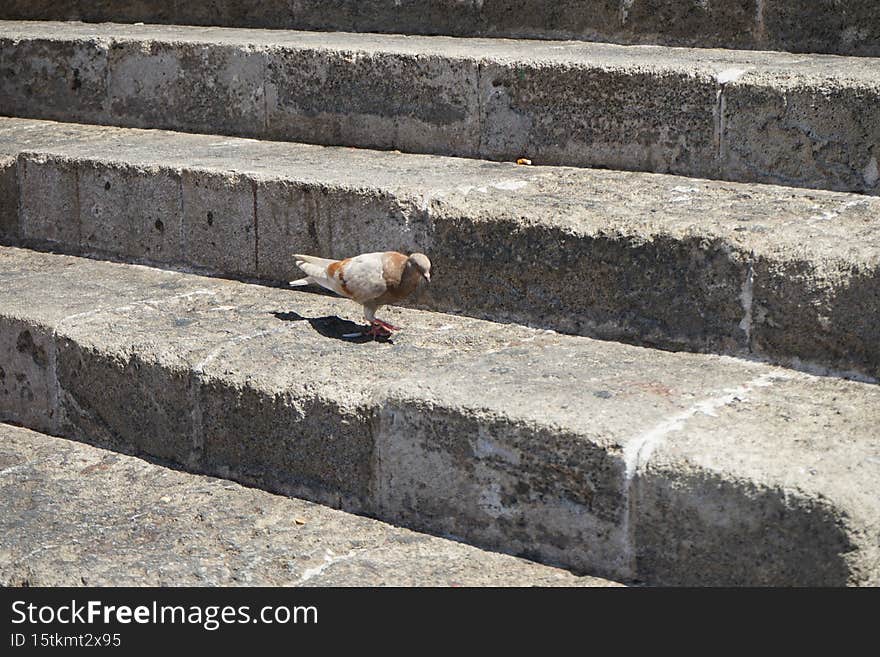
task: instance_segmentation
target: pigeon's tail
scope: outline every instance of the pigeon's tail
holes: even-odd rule
[[[295,254],[294,257],[296,265],[310,277],[319,280],[327,277],[327,268],[336,261],[334,260],[299,254]]]
[[[297,286],[302,286],[314,283],[339,294],[343,294],[337,282],[328,273],[328,267],[336,263],[336,260],[328,259],[305,255],[295,254],[294,256],[296,265],[308,276],[297,281],[291,281],[290,285]]]

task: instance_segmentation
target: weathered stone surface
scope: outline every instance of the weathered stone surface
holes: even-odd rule
[[[18,182],[17,157],[0,155],[0,243],[11,243],[19,239],[19,204],[20,194]]]
[[[593,577],[576,577],[565,571],[398,528],[371,519],[354,516],[300,500],[281,497],[219,479],[183,473],[131,457],[2,424],[0,431],[0,528],[0,582],[5,586],[231,586],[614,586],[613,582]]]
[[[288,281],[301,276],[290,255],[300,252],[338,258],[376,250],[424,251],[430,255],[437,275],[411,302],[421,307],[529,324],[577,334],[675,349],[757,355],[783,363],[858,372],[876,379],[880,373],[880,324],[876,321],[880,283],[880,235],[876,229],[880,199],[846,194],[686,179],[681,177],[554,167],[527,167],[462,159],[149,131],[69,125],[18,119],[0,119],[0,143],[7,153],[18,153],[19,171],[24,171],[22,233],[82,253],[96,247],[121,257],[201,267],[225,275],[257,276],[272,281]],[[184,213],[179,251],[175,251],[179,209]],[[76,207],[83,218],[82,245]]]
[[[617,0],[619,24],[605,29],[614,35],[610,40],[634,43],[658,43],[702,47],[753,48],[762,46],[756,18],[760,14],[758,5],[768,0],[726,0],[722,1],[690,0]],[[780,51],[798,49],[780,47]],[[789,43],[795,44],[798,39],[792,39]]]
[[[327,297],[138,267],[3,248],[0,272],[10,283],[0,288],[0,316],[44,326],[59,356],[55,371],[60,431],[116,449],[155,455],[192,469],[374,515],[429,531],[448,533],[478,545],[562,564],[581,571],[649,582],[863,584],[876,582],[880,566],[874,540],[880,512],[866,482],[876,476],[880,387],[818,377],[724,357],[669,353],[428,312],[388,309],[385,316],[406,328],[389,343],[345,339],[360,314],[355,305]],[[707,564],[724,536],[749,546],[726,552],[723,564]],[[811,474],[820,450],[829,464],[820,479]],[[773,555],[761,569],[753,566],[760,555]]]
[[[310,143],[450,154],[473,157],[481,156],[480,141],[481,117],[478,84],[478,63],[469,59],[448,57],[444,53],[388,52],[366,43],[367,51],[353,44],[354,54],[299,43],[298,39],[279,39],[280,46],[269,51],[266,81],[266,129],[257,131],[264,138],[304,141]]]
[[[5,76],[0,112],[37,118],[66,117],[93,123],[197,131],[317,143],[508,160],[526,156],[537,164],[605,167],[878,194],[880,190],[876,161],[880,158],[880,75],[873,59],[778,53],[619,46],[610,44],[528,41],[143,25],[7,22],[0,24],[0,50],[8,60],[46,61],[46,71]],[[67,86],[57,87],[58,72],[92,57],[97,44],[103,44],[101,66],[75,68],[90,82],[89,104],[75,103]],[[32,77],[49,76],[53,84],[33,84]]]
[[[195,265],[230,274],[257,275],[256,252],[257,231],[255,201],[255,186],[252,181],[232,173],[208,172],[187,170],[182,173],[182,195],[181,203],[183,210],[182,243],[181,247],[186,261]]]
[[[880,56],[880,25],[876,4],[870,0],[851,0],[844,2],[833,0],[816,0],[807,4],[796,0],[764,0],[760,26],[764,43],[770,48],[806,52],[824,52],[838,54],[864,55],[874,57]]]
[[[779,71],[745,72],[738,78],[724,85],[721,107],[723,126],[722,144],[723,178],[728,180],[759,181],[802,187],[861,191],[871,194],[880,193],[880,175],[877,170],[880,159],[880,78],[866,88],[855,89],[848,86],[845,73],[819,80],[810,80],[784,69]]]
[[[0,96],[0,110],[3,114],[27,116],[37,111],[42,118],[76,121],[103,122],[108,118],[107,112],[108,40],[97,36],[71,40],[51,38],[21,39],[3,30],[0,34],[0,78],[3,87]],[[59,32],[63,34],[68,29],[59,25]],[[41,104],[39,108],[34,107],[35,102]]]
[[[20,206],[20,234],[23,239],[39,240],[67,245],[73,248],[78,248],[80,244],[80,210],[78,200],[78,172],[71,162],[37,155],[23,163],[19,170],[21,199]],[[52,190],[49,194],[42,190]]]
[[[57,401],[54,397],[54,345],[49,337],[38,326],[7,316],[1,316],[0,321],[0,416],[0,421],[12,421],[43,430],[51,430],[55,426]]]
[[[108,167],[99,165],[92,167],[84,167],[78,171],[77,185],[80,216],[81,248],[85,251],[94,250],[136,259],[143,259],[155,262],[179,262],[183,260],[181,250],[182,220],[182,201],[180,176],[174,171],[152,167],[145,171],[122,166]]]
[[[148,41],[124,39],[114,39],[109,58],[110,78],[107,91],[111,122],[138,127],[179,128],[208,133],[235,133],[243,136],[266,135],[262,119],[265,105],[263,84],[266,65],[265,53],[237,45],[205,49],[201,43]]]
[[[847,55],[880,56],[880,25],[873,0],[820,0],[808,3],[798,0],[564,0],[549,3],[543,0],[481,0],[475,3],[458,0],[263,0],[258,2],[235,0],[215,0],[209,4],[168,0],[84,0],[60,3],[43,0],[7,0],[0,12],[0,19],[35,19],[162,23],[258,28],[405,33],[591,40],[621,43],[730,48],[773,49],[796,52],[819,52]]]
[[[854,556],[873,554],[870,561],[877,564],[880,500],[875,490],[880,472],[880,443],[853,440],[853,426],[880,426],[880,407],[864,408],[840,400],[851,399],[842,382],[831,379],[816,380],[808,389],[784,377],[770,387],[755,386],[749,393],[716,410],[714,416],[695,414],[655,452],[645,472],[636,479],[636,518],[637,569],[655,573],[658,583],[693,584],[703,580],[709,571],[717,584],[736,584],[746,579],[759,585],[826,583],[843,582],[852,571]],[[862,571],[858,577],[876,586],[880,580],[880,571]],[[832,480],[847,482],[845,488],[832,492],[825,485]],[[815,539],[808,541],[791,540],[806,531]],[[699,537],[695,540],[680,540],[683,535]]]
[[[481,69],[481,155],[489,159],[514,161],[525,154],[540,164],[555,164],[649,171],[715,178],[717,170],[713,109],[716,102],[716,84],[714,78],[701,71],[661,70],[622,66],[615,62],[586,58],[579,61],[558,61],[486,62]]]

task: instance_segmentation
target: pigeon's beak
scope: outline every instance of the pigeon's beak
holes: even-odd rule
[[[426,281],[429,282],[430,282],[431,277],[429,272],[426,272],[423,274]]]

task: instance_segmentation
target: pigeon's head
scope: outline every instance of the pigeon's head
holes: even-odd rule
[[[430,275],[431,263],[427,256],[421,253],[414,253],[409,256],[408,261],[412,267],[413,267],[424,277],[426,281],[430,282]]]

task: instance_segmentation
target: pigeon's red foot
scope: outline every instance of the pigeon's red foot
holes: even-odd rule
[[[401,330],[400,327],[392,325],[376,318],[373,322],[373,326],[377,325],[388,331],[396,331]]]
[[[377,321],[372,323],[370,328],[365,334],[365,335],[376,338],[379,337],[386,338],[391,335],[391,331],[383,326],[380,322]]]

